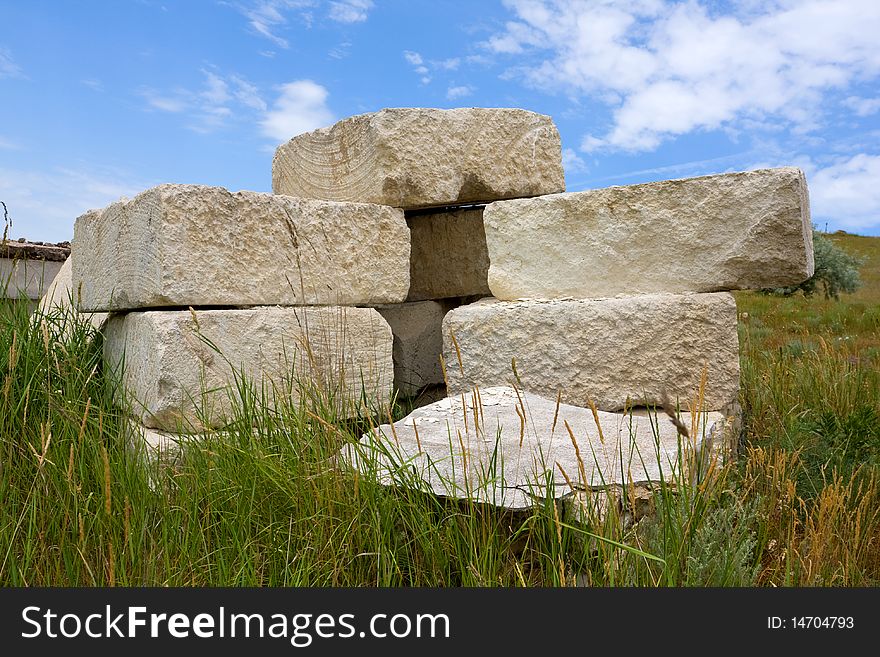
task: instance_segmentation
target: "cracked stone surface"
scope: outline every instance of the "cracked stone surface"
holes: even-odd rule
[[[735,299],[729,292],[682,295],[656,294],[593,300],[566,300],[509,302],[487,299],[449,311],[443,322],[443,348],[450,394],[466,392],[476,385],[483,387],[515,383],[512,362],[515,358],[520,385],[528,391],[554,399],[560,389],[563,402],[587,407],[591,399],[600,410],[613,411],[632,406],[660,404],[664,388],[673,402],[677,397],[684,405],[699,386],[703,371],[706,367],[705,408],[718,411],[737,397],[739,388],[739,350]]]
[[[505,300],[524,298],[598,298],[624,294],[706,292],[736,289],[755,289],[795,285],[812,276],[814,269],[809,199],[805,176],[798,168],[779,168],[553,195],[532,199],[503,201],[487,205],[484,214],[485,233],[490,261],[488,284],[494,297]]]
[[[278,194],[333,200],[378,203],[406,209],[463,204],[560,192],[565,190],[559,133],[550,117],[520,109],[506,108],[460,108],[447,110],[420,108],[393,108],[347,118],[331,126],[296,136],[278,148],[273,159],[273,191]]]
[[[161,185],[101,210],[87,212],[76,220],[72,249],[74,286],[82,285],[82,310],[99,312],[162,307],[293,305],[372,305],[405,301],[409,287],[410,234],[401,210],[367,203],[339,203],[244,191],[232,193],[222,188],[196,185]]]
[[[386,484],[416,488],[447,497],[466,498],[511,509],[524,509],[549,496],[564,498],[588,490],[661,481],[687,475],[698,454],[705,449],[717,423],[725,420],[718,412],[681,416],[692,437],[684,440],[663,413],[649,417],[598,411],[596,418],[590,409],[564,404],[507,386],[497,386],[442,400],[418,409],[393,425],[384,424],[341,450],[340,460]]]

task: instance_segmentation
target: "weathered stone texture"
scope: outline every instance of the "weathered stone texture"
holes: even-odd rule
[[[78,291],[72,287],[72,259],[68,258],[62,265],[54,279],[49,285],[38,306],[39,314],[51,313],[55,308],[65,312],[72,301],[75,310],[78,305]],[[107,313],[85,313],[93,327],[97,330],[101,330],[108,317]]]
[[[739,384],[739,357],[735,300],[729,293],[682,295],[647,295],[596,300],[502,302],[488,299],[450,311],[443,322],[444,351],[450,394],[465,392],[476,386],[510,385],[515,380],[511,363],[514,358],[522,386],[531,392],[554,399],[560,390],[563,402],[585,407],[591,398],[600,410],[615,411],[630,405],[660,404],[664,388],[673,402],[677,397],[685,405],[698,387],[704,367],[709,372],[703,408],[718,411],[737,397]],[[463,373],[452,338],[453,334],[460,350]]]
[[[755,289],[793,285],[809,278],[814,270],[809,200],[804,174],[797,168],[780,168],[553,195],[535,199],[504,201],[488,205],[483,216],[491,265],[487,280],[494,296],[508,301],[520,298],[598,298],[621,294],[701,292],[735,289]]]
[[[90,312],[158,307],[288,305],[366,305],[404,301],[409,287],[409,233],[401,210],[369,204],[320,201],[244,191],[232,193],[222,188],[192,185],[160,185],[128,201],[118,202],[101,211],[90,211],[76,220],[72,257],[74,286],[82,285],[82,309]]]
[[[195,432],[224,424],[237,395],[231,368],[243,373],[259,387],[264,382],[275,388],[275,394],[296,401],[315,394],[334,401],[339,412],[348,417],[360,411],[362,392],[368,402],[380,408],[388,404],[392,387],[392,333],[387,323],[374,309],[330,307],[312,308],[272,308],[237,310],[156,311],[112,315],[105,329],[104,358],[112,369],[124,361],[123,385],[132,399],[135,413],[146,427],[169,431]]]
[[[437,495],[471,499],[513,509],[528,508],[548,496],[547,482],[553,482],[552,497],[561,498],[570,496],[577,491],[668,480],[689,475],[699,449],[723,417],[718,413],[699,413],[694,424],[688,414],[681,417],[693,438],[681,439],[672,423],[661,413],[650,418],[598,411],[601,437],[591,410],[575,407],[507,386],[480,388],[479,393],[447,398],[416,410],[392,426],[384,424],[341,451],[342,460],[366,473],[373,474],[384,484],[410,486],[423,481]],[[578,443],[579,456],[565,423]]]
[[[491,295],[487,280],[489,260],[483,223],[483,208],[472,208],[448,212],[420,213],[407,216],[411,239],[411,257],[409,301],[438,299],[476,295],[487,296]]]
[[[273,191],[278,194],[333,200],[378,203],[407,209],[491,201],[499,199],[534,196],[564,191],[560,136],[550,117],[519,109],[495,108],[463,108],[447,110],[416,108],[396,108],[347,118],[334,125],[297,136],[278,148],[273,161]]]

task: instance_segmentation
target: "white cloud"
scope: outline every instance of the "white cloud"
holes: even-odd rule
[[[16,143],[0,135],[0,150],[19,150],[20,146]]]
[[[574,173],[586,173],[589,169],[583,159],[571,148],[566,148],[562,150],[562,162],[565,172],[569,174]]]
[[[449,58],[441,60],[426,60],[420,53],[413,51],[405,50],[403,53],[404,59],[412,66],[415,73],[419,75],[422,84],[426,84],[430,83],[432,79],[431,75],[432,71],[454,71],[458,69],[462,60],[458,57]],[[471,88],[461,86],[451,86],[450,91],[454,89],[466,96]],[[450,97],[448,93],[446,97]]]
[[[472,95],[474,90],[471,86],[465,85],[453,86],[448,88],[446,96],[448,100],[455,100]]]
[[[267,39],[282,49],[289,49],[289,41],[275,32],[286,27],[288,20],[285,12],[296,10],[300,12],[300,17],[307,25],[311,24],[311,14],[308,10],[316,5],[315,0],[260,0],[243,5],[237,5],[240,12],[247,18],[249,26],[257,34]]]
[[[147,102],[150,108],[166,112],[175,113],[182,112],[188,108],[188,102],[179,96],[175,97],[160,94],[154,90],[150,89],[142,89],[139,93]]]
[[[807,176],[811,203],[811,212],[817,224],[823,219],[827,219],[844,228],[855,231],[866,229],[880,230],[880,155],[861,153],[846,159],[842,159],[827,167],[817,168]]]
[[[263,134],[279,142],[288,140],[298,134],[331,124],[336,120],[326,104],[328,93],[327,89],[311,80],[297,80],[279,86],[281,93],[271,109],[264,116],[260,123]]]
[[[411,51],[404,51],[403,54],[407,62],[414,66],[419,66],[423,65],[423,59],[421,55],[417,52]]]
[[[315,0],[250,0],[242,4],[233,5],[245,17],[252,32],[268,40],[281,49],[287,49],[291,46],[288,40],[283,34],[287,28],[291,13],[307,27],[311,27],[315,19],[314,11],[322,4]],[[332,21],[349,24],[367,20],[369,12],[374,6],[373,0],[333,0],[327,3],[327,18]],[[264,50],[260,55],[269,56]]]
[[[5,78],[13,78],[24,77],[21,68],[17,65],[13,59],[10,51],[6,48],[0,48],[0,79]]]
[[[877,113],[880,109],[880,98],[863,98],[855,96],[850,96],[843,101],[843,104],[854,111],[859,117],[865,117]]]
[[[362,22],[367,20],[369,10],[373,9],[374,3],[370,0],[341,0],[330,2],[330,6],[329,17],[336,22],[348,23]]]
[[[413,67],[414,72],[420,76],[422,84],[428,84],[431,80],[429,73],[429,69],[420,53],[407,50],[403,52],[404,59]]]
[[[234,92],[235,99],[246,106],[259,111],[266,111],[266,103],[261,97],[256,86],[250,83],[246,80],[234,74],[229,78],[235,87]]]
[[[256,86],[240,76],[235,74],[225,77],[217,72],[203,69],[204,81],[202,88],[196,91],[179,88],[169,92],[160,92],[149,88],[140,90],[139,94],[144,97],[150,109],[171,113],[186,114],[188,121],[187,127],[195,132],[209,133],[221,128],[237,116],[246,116],[250,110],[264,113],[267,107]]]
[[[93,90],[99,92],[104,91],[103,84],[99,79],[90,78],[80,80],[81,84],[88,87]]]
[[[664,140],[693,131],[736,128],[740,124],[785,126],[804,134],[822,125],[824,96],[880,74],[880,51],[876,36],[880,31],[880,4],[874,0],[813,0],[733,3],[730,10],[692,0],[681,3],[670,0],[603,0],[590,2],[559,0],[504,0],[517,17],[483,44],[492,52],[517,56],[528,62],[510,70],[532,86],[601,101],[612,109],[612,122],[606,133],[585,138],[586,151],[602,147],[612,150],[641,151],[654,149]]]
[[[130,197],[154,184],[135,180],[128,173],[79,162],[75,167],[66,167],[40,171],[0,168],[0,199],[6,203],[13,223],[11,237],[25,237],[32,240],[57,242],[72,239],[74,220],[88,209],[103,207],[123,196]]]
[[[224,105],[230,99],[229,90],[229,85],[220,77],[212,72],[202,70],[206,77],[205,88],[200,95],[207,105],[212,106]]]

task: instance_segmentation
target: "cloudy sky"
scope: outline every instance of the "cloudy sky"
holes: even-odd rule
[[[732,0],[727,2],[643,0],[111,0],[74,3],[58,0],[0,0],[0,198],[8,207],[13,236],[48,241],[70,239],[77,215],[162,182],[196,183],[270,192],[273,148],[294,135],[348,116],[389,107],[515,106],[549,114],[561,130],[568,191],[782,165],[800,166],[807,174],[814,221],[819,228],[880,235],[880,3],[876,0]]]

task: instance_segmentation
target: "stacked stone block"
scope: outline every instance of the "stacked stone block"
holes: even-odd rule
[[[373,204],[330,202],[193,185],[161,185],[130,199],[84,215],[76,221],[72,259],[73,286],[80,292],[80,311],[112,313],[104,329],[105,362],[119,371],[138,420],[147,428],[176,432],[195,432],[223,426],[230,418],[234,400],[241,393],[239,373],[269,399],[298,402],[312,396],[336,405],[337,412],[346,416],[388,406],[392,385],[392,330],[378,312],[366,305],[404,301],[409,288],[409,239],[401,210]]]
[[[687,407],[707,374],[702,403],[704,410],[723,410],[735,403],[739,384],[738,346],[735,302],[727,290],[788,286],[811,277],[814,267],[807,186],[803,174],[796,168],[781,168],[496,202],[485,207],[484,222],[489,258],[488,285],[496,301],[460,308],[448,314],[443,325],[450,394],[459,394],[475,386],[509,385],[518,378],[528,389],[580,406],[593,402],[603,411],[659,404],[665,395]]]
[[[162,185],[76,220],[71,276],[83,312],[111,313],[104,327],[106,362],[120,372],[141,426],[161,432],[198,431],[223,426],[233,411],[238,371],[277,398],[297,400],[317,390],[331,400],[365,400],[368,406],[339,404],[342,415],[386,410],[393,393],[412,397],[435,385],[459,403],[451,426],[449,398],[397,423],[396,435],[415,438],[400,445],[405,459],[420,456],[424,444],[459,445],[469,453],[471,436],[485,447],[494,439],[479,390],[493,390],[497,425],[519,417],[518,439],[504,442],[528,461],[556,437],[560,403],[574,419],[587,406],[596,414],[677,401],[686,407],[698,400],[702,411],[730,410],[740,386],[736,309],[730,290],[796,285],[814,273],[807,185],[799,169],[781,168],[565,194],[559,134],[550,118],[520,109],[391,109],[354,117],[294,138],[278,148],[272,166],[273,195],[191,185]],[[524,399],[547,416],[535,419],[550,430],[530,431]],[[662,449],[674,456],[676,436],[669,434]],[[710,435],[730,422],[717,413]],[[624,440],[622,415],[611,416]]]
[[[400,395],[413,396],[428,386],[443,386],[441,324],[446,312],[463,304],[491,294],[488,284],[489,259],[483,222],[485,204],[496,200],[537,196],[565,191],[559,134],[550,117],[519,109],[462,108],[451,110],[423,109],[390,109],[346,119],[332,126],[297,136],[278,148],[273,163],[273,192],[281,194],[339,201],[370,201],[403,209],[411,243],[409,287],[405,304],[378,307],[394,331],[395,387]]]

